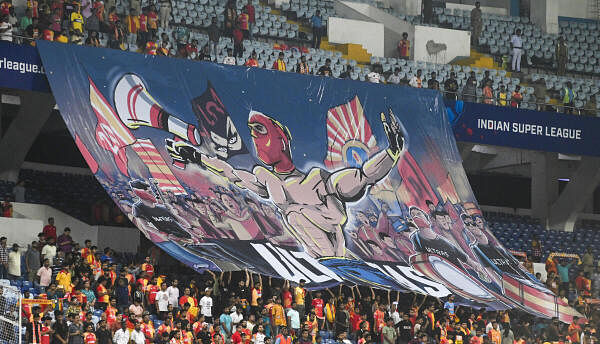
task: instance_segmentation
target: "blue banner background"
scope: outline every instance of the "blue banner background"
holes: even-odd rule
[[[294,281],[307,279],[309,289],[344,283],[420,292],[440,297],[451,291],[475,304],[494,309],[517,307],[545,317],[558,316],[568,322],[573,313],[550,292],[524,270],[490,233],[477,205],[465,173],[441,96],[434,91],[391,87],[369,83],[129,53],[103,49],[39,42],[39,49],[64,120],[94,174],[114,200],[146,236],[170,254],[195,269],[229,270],[250,267],[253,271]],[[383,128],[392,124],[391,115],[398,120],[405,139],[404,150],[397,156],[391,143],[394,136]],[[296,169],[289,173],[275,173],[265,158],[290,159]],[[168,145],[195,149],[183,159],[172,159],[166,145],[176,134],[176,141]],[[207,118],[220,118],[222,130]],[[219,157],[219,149],[226,146],[227,155]],[[339,149],[340,160],[329,159]],[[527,294],[514,292],[523,288],[531,291]],[[340,256],[337,245],[344,245]],[[197,111],[208,113],[205,119]],[[226,135],[225,143],[217,144]]]

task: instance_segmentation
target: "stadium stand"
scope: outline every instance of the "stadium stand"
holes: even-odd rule
[[[34,299],[33,304],[21,303],[22,327],[15,326],[17,311],[10,311],[11,332],[0,326],[0,344],[16,343],[13,333],[21,334],[23,342],[42,344],[64,343],[61,334],[72,332],[69,344],[141,343],[178,344],[285,344],[369,344],[387,341],[385,333],[396,333],[393,343],[452,343],[507,343],[526,344],[547,341],[588,344],[597,342],[600,275],[596,258],[600,252],[600,220],[579,220],[572,232],[547,229],[539,219],[528,216],[488,211],[484,215],[492,234],[533,272],[534,242],[539,242],[543,255],[534,263],[545,264],[545,273],[564,265],[572,281],[559,280],[556,290],[569,304],[588,317],[566,324],[532,317],[517,310],[492,312],[460,305],[455,311],[454,298],[445,299],[446,303],[415,295],[411,296],[361,286],[333,288],[320,291],[307,291],[303,284],[268,278],[245,271],[200,274],[160,255],[158,247],[147,245],[135,255],[96,247],[91,243],[73,243],[73,248],[61,249],[45,269],[41,266],[47,238],[42,236],[37,249],[16,247],[21,271],[13,275],[16,254],[9,258],[11,244],[0,239],[0,296],[19,288],[24,299]],[[402,85],[407,85],[420,69],[425,89],[434,72],[441,92],[448,94],[443,83],[455,72],[459,96],[483,103],[482,81],[489,77],[494,95],[493,104],[500,105],[499,90],[505,86],[509,107],[512,92],[520,86],[524,98],[517,104],[521,109],[564,111],[560,98],[564,86],[570,81],[575,95],[574,106],[579,114],[597,115],[600,108],[600,49],[597,23],[561,21],[559,35],[547,35],[527,18],[484,14],[482,35],[469,58],[448,65],[365,54],[360,56],[339,50],[325,40],[320,47],[312,48],[311,18],[319,9],[324,24],[337,13],[331,0],[293,0],[278,7],[252,0],[256,19],[235,63],[241,67],[256,52],[257,67],[271,69],[281,51],[287,72],[296,72],[296,66],[304,56],[312,75],[329,60],[333,77],[384,83],[397,68]],[[155,45],[128,44],[126,37],[117,38],[120,50],[223,63],[239,48],[222,30],[213,50],[210,30],[213,16],[221,29],[225,24],[226,0],[170,0],[170,28],[157,27]],[[22,169],[18,179],[26,182],[25,202],[52,206],[88,223],[130,224],[115,223],[112,202],[93,176]],[[470,30],[470,10],[434,8],[435,20],[429,25],[460,30]],[[506,63],[511,53],[510,37],[517,28],[523,30],[525,73],[511,73]],[[560,34],[567,39],[569,51],[566,75],[557,75],[555,49]],[[359,0],[414,25],[422,25],[422,16],[399,13],[383,1]],[[123,24],[135,0],[117,0],[114,7]],[[18,28],[10,38],[23,44],[32,44],[28,28]],[[0,314],[17,306],[19,297],[0,297]],[[0,180],[0,194],[5,200],[13,197],[14,182]],[[591,254],[593,273],[575,281],[575,276],[589,268],[585,254]],[[291,335],[275,333],[280,329],[296,323],[296,315],[300,324]],[[472,95],[464,89],[472,72],[477,85]],[[103,32],[99,41],[101,47],[110,47],[111,34]],[[190,31],[182,45],[177,38],[180,27]],[[349,317],[344,326],[332,327],[335,317]],[[162,34],[168,35],[167,50],[155,49],[163,44]],[[234,3],[238,14],[244,10],[245,0]],[[163,309],[160,289],[164,284],[167,301]],[[35,270],[27,269],[31,257],[37,258]],[[302,300],[302,316],[292,309]],[[61,18],[63,30],[71,27],[67,18]],[[79,45],[92,35],[86,29]],[[283,324],[272,322],[283,313]],[[46,4],[40,4],[39,10],[44,17]],[[146,8],[151,2],[143,0],[139,6]],[[13,264],[8,276],[4,264]],[[121,25],[107,20],[107,27]],[[46,37],[40,25],[39,37]],[[77,41],[76,34],[66,34]],[[197,47],[189,46],[196,39]]]
[[[485,70],[491,74],[493,92],[497,96],[501,84],[506,87],[509,99],[516,86],[520,85],[523,90],[523,100],[519,107],[533,110],[548,109],[563,111],[560,93],[568,81],[572,82],[575,98],[573,105],[579,114],[597,115],[600,105],[597,100],[600,81],[592,79],[600,70],[596,62],[600,53],[594,32],[597,25],[593,23],[560,21],[560,34],[567,39],[569,48],[569,60],[565,67],[570,76],[557,76],[555,51],[558,35],[543,34],[539,26],[530,23],[529,18],[505,16],[483,13],[483,29],[476,52],[472,52],[472,56],[491,56],[496,62],[477,63],[477,59],[467,59],[465,63],[447,65],[373,56],[364,61],[354,59],[324,42],[322,46],[329,50],[308,48],[313,38],[308,21],[319,9],[325,26],[328,17],[337,15],[332,1],[293,1],[278,8],[265,5],[256,0],[251,0],[255,10],[255,25],[251,27],[253,39],[244,39],[242,51],[235,64],[244,65],[253,51],[258,55],[258,67],[270,68],[282,49],[287,71],[294,72],[301,55],[305,55],[313,74],[327,59],[331,60],[332,77],[340,77],[349,66],[353,69],[347,77],[355,80],[368,81],[368,74],[374,71],[384,76],[379,80],[384,80],[397,68],[401,69],[400,75],[405,85],[421,68],[426,81],[434,71],[442,92],[444,83],[451,71],[455,71],[460,95],[470,72],[474,70],[478,83],[484,78]],[[163,33],[168,34],[170,50],[166,55],[207,60],[222,63],[229,49],[236,51],[233,39],[222,32],[215,49],[209,54],[203,50],[209,43],[208,31],[212,17],[216,18],[219,26],[223,28],[226,0],[219,0],[192,2],[173,0],[171,6],[170,28],[157,28],[157,45],[148,52],[144,44],[128,44],[123,37],[122,49],[155,54],[160,53]],[[470,10],[448,9],[436,7],[434,11],[434,24],[426,24],[460,30],[470,30]],[[530,67],[530,73],[512,77],[506,62],[511,57],[510,38],[516,29],[522,29],[524,50],[523,65]],[[422,25],[422,16],[404,15],[380,1],[358,1],[367,3],[414,25]],[[198,46],[185,52],[177,47],[173,38],[178,27],[187,27],[190,32],[187,43],[197,40]],[[116,4],[116,13],[125,21],[130,3],[119,0]],[[534,84],[543,79],[544,92],[534,93]],[[109,46],[109,35],[105,33],[100,39],[100,46]],[[477,101],[483,101],[482,87],[478,87],[474,96]],[[238,1],[235,6],[238,14],[243,10],[245,3]],[[21,28],[18,34],[27,36],[25,28]],[[88,34],[87,30],[80,42],[86,41]],[[150,3],[144,0],[140,6],[147,7]],[[65,20],[63,27],[68,29],[69,23]],[[123,27],[126,36],[127,27]]]

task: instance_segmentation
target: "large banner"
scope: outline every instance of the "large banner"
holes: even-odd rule
[[[600,136],[595,134],[600,130],[600,119],[591,117],[568,115],[562,113],[527,110],[483,104],[458,101],[451,101],[445,100],[449,116],[452,122],[456,140],[461,141],[542,151],[549,151],[567,154],[596,156],[600,156]]]
[[[544,317],[559,316],[568,322],[573,312],[524,269],[491,234],[470,189],[440,95],[435,92],[240,67],[41,42],[39,48],[55,96],[67,126],[97,179],[137,227],[162,249],[198,271],[245,269],[294,281],[306,280],[308,288],[322,288],[342,283],[424,293],[440,298],[454,292],[471,305],[500,309],[517,307]]]
[[[14,44],[13,42],[0,41],[0,87],[21,89],[30,91],[49,92],[49,87],[41,61],[40,57],[36,48],[31,46]]]

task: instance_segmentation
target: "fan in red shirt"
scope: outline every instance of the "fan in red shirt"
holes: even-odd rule
[[[87,331],[83,333],[84,344],[96,344],[97,339],[93,329],[93,325],[89,324],[85,330]]]
[[[56,232],[56,228],[54,225],[54,218],[50,217],[49,219],[48,217],[48,224],[43,227],[43,231],[42,232],[47,240],[52,237],[56,242],[57,237]]]
[[[258,64],[257,55],[255,51],[253,51],[250,58],[248,59],[244,65],[248,67],[258,67]]]
[[[311,304],[314,309],[317,320],[319,324],[319,328],[323,328],[324,316],[323,310],[324,308],[324,302],[322,298],[321,297],[321,292],[316,290],[315,295],[315,296],[312,301]]]
[[[54,331],[53,331],[51,326],[52,318],[50,317],[44,317],[43,319],[42,317],[43,324],[41,328],[41,340],[40,344],[50,344],[50,338]]]
[[[154,268],[152,264],[151,265],[151,260],[149,256],[147,257],[145,257],[145,262],[142,264],[141,269],[144,272],[148,275],[148,278],[150,278],[153,276],[154,272]]]
[[[289,283],[290,282],[286,281],[283,287],[282,295],[283,305],[284,308],[287,309],[291,308],[292,300],[292,294],[289,290]]]
[[[350,318],[351,328],[352,332],[356,332],[360,329],[360,325],[362,321],[358,306],[355,309],[350,311]]]
[[[153,277],[151,283],[147,285],[146,290],[147,300],[149,305],[154,305],[156,301],[156,296],[160,289],[158,285],[157,284],[157,278]]]
[[[185,48],[187,58],[188,57],[192,57],[194,58],[198,56],[198,41],[195,39],[193,39],[192,42],[187,44]]]

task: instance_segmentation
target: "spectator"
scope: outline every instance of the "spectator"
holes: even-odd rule
[[[569,81],[567,81],[565,86],[561,89],[560,96],[562,100],[563,108],[563,112],[567,114],[575,114],[574,104],[574,100],[576,95],[573,89],[572,83]]]
[[[315,49],[319,49],[321,45],[321,40],[323,27],[321,14],[320,10],[316,9],[315,13],[311,18],[311,24],[313,35],[313,42],[312,47]]]
[[[127,323],[124,319],[121,323],[121,327],[115,332],[112,339],[114,344],[128,344],[130,339],[129,332],[127,328]]]
[[[402,39],[399,41],[398,46],[398,53],[399,58],[407,60],[410,58],[410,42],[408,39],[408,33],[404,32],[402,35]]]
[[[62,18],[61,9],[57,8],[55,8],[53,13],[51,17],[51,22],[49,28],[54,31],[56,35],[60,34],[62,30],[61,26],[62,24]]]
[[[21,276],[21,254],[19,250],[19,245],[16,243],[14,243],[11,250],[8,255],[8,266],[7,268],[9,279],[14,280],[18,280]]]
[[[70,235],[71,231],[69,227],[65,227],[64,231],[62,232],[64,233],[57,237],[57,243],[59,251],[66,253],[68,253],[72,251],[73,244],[73,240],[71,236]]]
[[[546,91],[545,78],[541,78],[533,85],[534,89],[534,93],[537,105],[536,107],[538,111],[545,111],[546,109],[546,103],[545,105],[547,92]]]
[[[398,67],[397,66],[394,70],[394,72],[388,77],[387,82],[391,84],[400,84],[401,79],[400,74],[401,69]]]
[[[484,75],[480,83],[480,87],[483,91],[483,89],[488,83],[488,81],[493,83],[491,78],[490,77],[490,73],[487,69],[484,73]]]
[[[279,52],[277,60],[273,62],[272,69],[275,70],[282,71],[286,71],[286,64],[284,60],[284,54],[283,52]]]
[[[237,14],[235,4],[235,0],[228,0],[226,6],[225,10],[224,25],[225,33],[227,36],[231,36],[233,32],[234,27],[237,20]]]
[[[26,9],[25,14],[25,15],[21,18],[19,26],[22,32],[26,32],[28,27],[33,24],[32,12],[31,9]],[[22,201],[18,201],[16,195],[14,188],[13,189],[13,193],[15,196],[15,201],[20,202],[24,202]],[[20,181],[16,184],[18,185],[22,182]]]
[[[306,61],[306,56],[304,55],[302,55],[299,62],[297,64],[296,69],[296,73],[303,74],[311,74],[311,72],[310,67]]]
[[[340,79],[351,79],[352,77],[352,73],[353,69],[351,65],[347,65],[345,71],[341,72],[339,76]]]
[[[471,17],[471,43],[475,45],[479,45],[479,38],[481,34],[482,30],[482,12],[480,8],[481,5],[479,1],[475,1],[475,7],[472,9],[470,17]]]
[[[68,344],[84,344],[83,337],[83,326],[81,321],[81,317],[77,314],[73,314],[72,319],[73,320],[69,326],[68,340]]]
[[[512,62],[512,72],[521,72],[521,60],[523,44],[521,37],[521,29],[516,29],[515,33],[511,39],[511,44],[513,53]]]
[[[37,278],[37,282],[42,288],[46,288],[49,287],[52,282],[52,275],[53,271],[50,267],[50,262],[48,259],[44,259],[43,264],[37,271],[36,274]],[[70,283],[70,279],[69,277],[69,281]]]
[[[300,326],[300,319],[302,319],[300,312],[296,309],[300,308],[296,302],[293,302],[291,308],[287,309],[287,313],[286,314],[287,318],[287,322],[289,325],[289,330],[290,328],[292,334],[295,335],[299,334]]]
[[[140,16],[136,13],[134,8],[130,8],[129,14],[126,18],[128,37],[127,41],[130,46],[136,46],[138,41],[137,33],[140,28]]]
[[[501,106],[507,106],[508,92],[507,94],[505,85],[501,84],[499,85],[498,100],[498,105]]]
[[[177,44],[177,49],[178,53],[182,51],[184,49],[188,42],[190,37],[190,32],[188,28],[187,29],[187,24],[186,19],[182,20],[182,25],[178,26],[177,27],[173,32],[173,36],[175,41]],[[230,33],[231,35],[231,30]]]
[[[483,101],[485,104],[492,105],[494,104],[494,98],[492,88],[492,82],[491,80],[487,80],[487,82],[483,89]]]
[[[158,14],[157,14],[155,6],[151,3],[148,8],[147,15],[147,23],[149,35],[154,38],[157,34],[159,24],[158,23]]]
[[[410,86],[416,88],[422,88],[422,81],[421,76],[422,70],[420,69],[418,69],[416,75],[412,77],[409,83]]]
[[[463,93],[462,97],[465,102],[476,102],[477,100],[476,90],[477,88],[477,82],[475,74],[475,72],[471,70],[470,75],[466,81],[462,91]]]
[[[430,74],[430,78],[427,82],[427,88],[435,90],[439,90],[439,83],[437,79],[436,80],[437,76],[435,72],[431,72]]]
[[[8,256],[9,252],[6,247],[7,243],[7,238],[5,237],[0,237],[0,279],[7,279],[8,277]]]
[[[167,0],[160,0],[159,3],[160,8],[159,9],[159,15],[160,27],[165,30],[169,30],[169,19],[171,12],[171,2]]]
[[[236,65],[236,59],[233,55],[233,50],[230,48],[228,48],[227,51],[227,55],[223,60],[223,64],[230,65]]]
[[[85,17],[85,14],[84,16],[85,28],[88,32],[88,34],[91,34],[92,32],[96,32],[100,31],[100,16],[98,15],[98,11],[101,10],[97,7],[92,7],[90,11],[91,11],[91,15],[89,17]]]
[[[70,26],[71,30],[83,33],[84,21],[82,14],[80,12],[80,7],[78,3],[75,3],[75,9],[70,15]]]
[[[506,322],[502,331],[502,335],[501,342],[503,344],[513,344],[515,340],[515,338],[509,322]]]
[[[217,51],[217,45],[219,41],[221,34],[221,30],[217,22],[217,18],[216,17],[212,17],[211,25],[209,26],[208,31],[210,49],[210,53],[216,55]]]
[[[565,41],[563,36],[560,36],[556,44],[555,53],[556,60],[557,66],[557,75],[564,75],[566,70],[566,65],[568,61],[569,52],[568,50],[568,46]]]
[[[54,259],[56,257],[57,253],[57,249],[55,245],[55,241],[56,240],[51,237],[49,237],[46,242],[41,251],[42,259],[48,259],[50,263],[50,265],[53,265]]]
[[[515,89],[511,95],[511,107],[518,108],[519,108],[521,103],[523,99],[523,97],[520,91],[521,88],[520,85],[516,85]]]
[[[0,216],[4,217],[9,218],[13,217],[13,207],[11,203],[8,201],[6,200],[1,203],[0,204]]]
[[[0,41],[7,41],[12,42],[13,40],[13,29],[8,19],[8,14],[2,14],[4,15],[0,15]]]
[[[582,258],[583,267],[583,271],[587,274],[591,274],[593,272],[594,264],[594,258],[591,247],[589,246],[588,246]]]
[[[98,37],[98,35],[96,31],[91,31],[88,36],[85,42],[86,45],[95,47],[99,47],[101,46],[100,41]]]
[[[192,59],[196,59],[198,55],[199,51],[198,50],[198,40],[196,39],[192,39],[191,43],[187,44],[185,48],[185,56],[188,58]]]
[[[248,15],[248,25],[249,23],[248,30],[249,35],[248,37],[249,39],[253,39],[253,35],[252,30],[255,25],[255,9],[253,5],[252,4],[252,0],[248,0],[246,5],[244,8],[245,11]]]
[[[244,7],[237,19],[237,24],[243,35],[244,40],[249,38],[249,25],[250,25],[249,21],[250,19],[245,7]]]
[[[33,241],[28,247],[27,251],[25,253],[25,264],[27,275],[28,280],[32,282],[36,282],[36,275],[40,267],[40,263],[41,259],[40,253],[37,242]]]
[[[130,342],[133,344],[146,344],[146,339],[144,334],[142,330],[141,329],[141,324],[139,321],[135,321],[134,330],[131,332],[130,337]]]
[[[48,218],[48,224],[44,226],[42,232],[44,235],[46,239],[52,238],[55,240],[57,239],[56,228],[54,225],[54,219],[55,218],[52,217]]]
[[[239,24],[236,24],[233,31],[232,35],[233,37],[234,49],[233,53],[236,58],[241,58],[243,53],[243,44],[244,36],[241,29],[240,30]]]
[[[387,318],[385,324],[385,325],[382,329],[381,336],[382,340],[382,344],[396,344],[397,338],[397,334],[396,329],[394,326],[394,322],[392,318]]]
[[[433,18],[433,0],[423,0],[422,3],[422,11],[423,23],[428,24],[432,24]]]
[[[324,65],[319,68],[317,72],[317,75],[322,76],[330,76],[332,75],[332,71],[330,67],[331,63],[331,59],[327,58]]]
[[[445,81],[444,86],[445,98],[449,100],[457,100],[458,84],[456,80],[456,76],[455,72],[450,72],[450,77]]]

